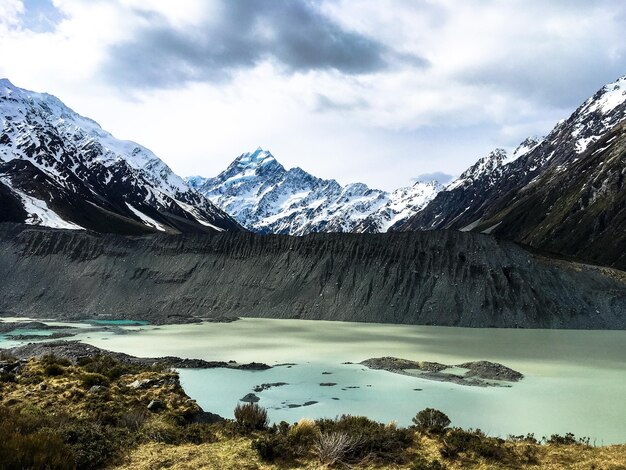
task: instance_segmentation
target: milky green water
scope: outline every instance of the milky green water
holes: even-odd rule
[[[362,414],[381,421],[395,420],[406,426],[417,411],[430,406],[440,409],[449,415],[454,425],[481,428],[494,436],[532,432],[539,436],[569,432],[591,437],[598,444],[626,442],[626,331],[610,331],[476,329],[291,320],[246,319],[228,324],[208,323],[198,325],[142,326],[127,327],[124,335],[91,331],[79,334],[76,338],[107,349],[148,357],[168,355],[215,360],[257,361],[270,364],[295,363],[291,366],[278,366],[267,371],[205,370],[180,370],[181,380],[186,392],[205,409],[230,418],[237,401],[259,383],[284,382],[290,384],[258,393],[261,405],[267,407],[272,421],[295,421],[302,417],[333,417],[343,413]],[[348,361],[355,362],[384,355],[454,364],[475,360],[488,360],[502,363],[525,374],[525,379],[509,388],[478,388],[424,380],[342,363]],[[319,402],[306,407],[288,408],[308,401]],[[322,387],[321,382],[334,382],[336,386]]]

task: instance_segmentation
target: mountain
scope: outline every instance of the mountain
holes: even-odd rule
[[[341,186],[337,181],[320,179],[299,168],[285,169],[270,152],[259,148],[252,152],[242,154],[231,163],[227,169],[214,178],[192,177],[186,179],[187,183],[211,200],[214,204],[231,215],[243,226],[256,232],[281,234],[300,235],[317,232],[384,232],[393,224],[410,216],[430,200],[440,188],[437,183],[416,183],[413,187],[400,189],[390,194],[384,191],[370,188],[366,184],[358,183]]]
[[[585,260],[626,269],[626,200],[625,196],[626,158],[624,131],[626,124],[626,76],[603,87],[585,102],[566,120],[559,122],[545,138],[538,142],[526,142],[516,158],[508,160],[497,150],[481,160],[438,194],[428,205],[404,222],[395,226],[393,230],[418,230],[451,229],[480,231],[526,244],[544,250],[578,257]]]
[[[86,229],[102,232],[136,234],[159,231],[174,233],[200,231],[243,230],[233,219],[191,188],[164,163],[149,150],[135,143],[116,139],[93,121],[74,112],[54,96],[24,90],[3,79],[0,83],[0,221],[24,222],[30,224],[69,229]]]
[[[144,320],[154,323],[182,323],[215,316],[291,318],[476,327],[626,329],[626,274],[617,270],[544,257],[517,244],[478,233],[454,231],[433,231],[376,234],[328,233],[294,237],[248,233],[184,234],[174,237],[154,235],[131,237],[109,234],[95,236],[83,231],[60,230],[12,224],[0,224],[0,315],[79,320],[105,314],[105,318]]]

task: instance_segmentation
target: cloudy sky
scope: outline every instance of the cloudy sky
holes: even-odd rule
[[[91,117],[119,138],[134,140],[152,149],[180,175],[216,175],[237,155],[260,146],[270,150],[286,167],[299,166],[316,175],[346,182],[362,181],[379,188],[392,189],[422,175],[457,174],[494,147],[512,149],[528,135],[543,135],[601,86],[626,74],[626,2],[574,0],[144,0],[0,0],[0,74],[23,88],[52,93],[81,114]]]

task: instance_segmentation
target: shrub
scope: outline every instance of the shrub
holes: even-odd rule
[[[269,429],[269,433],[252,442],[252,446],[257,452],[261,459],[272,462],[280,458],[285,461],[289,461],[307,455],[313,446],[318,435],[318,431],[315,422],[309,419],[301,419],[298,423],[292,426],[283,421],[274,425]]]
[[[281,457],[284,460],[290,460],[296,457],[295,449],[291,445],[286,435],[280,434],[269,434],[257,439],[252,442],[252,448],[257,451],[258,454],[261,459],[269,462],[273,462]]]
[[[16,382],[16,378],[15,374],[9,373],[0,373],[0,382],[8,383],[11,382]]]
[[[234,411],[235,418],[238,429],[243,432],[248,433],[257,430],[262,430],[267,429],[269,422],[267,412],[266,410],[255,403],[248,403],[244,404],[238,404]]]
[[[534,433],[529,433],[525,435],[509,435],[507,439],[513,442],[523,442],[531,444],[538,444],[538,440],[535,438]]]
[[[563,436],[558,434],[554,434],[548,439],[546,441],[547,444],[556,445],[589,445],[590,438],[586,437],[580,438],[576,438],[573,433],[567,433]]]
[[[455,459],[462,453],[479,457],[498,462],[503,462],[513,457],[512,452],[504,446],[505,441],[501,439],[489,437],[479,430],[471,430],[467,431],[459,428],[454,428],[449,431],[442,440],[443,444],[440,450],[442,456],[449,459]]]
[[[145,408],[134,408],[121,415],[118,419],[117,425],[121,427],[125,428],[133,432],[137,432],[148,418],[150,414]]]
[[[50,354],[42,356],[41,361],[44,365],[50,365],[55,364],[57,365],[66,367],[71,365],[71,363],[68,359],[64,358],[61,358],[52,354]]]
[[[83,373],[80,378],[82,385],[86,388],[90,388],[96,385],[105,386],[109,385],[109,379],[105,376],[98,373]]]
[[[432,408],[427,408],[416,414],[416,415],[412,420],[418,431],[423,433],[440,434],[444,432],[450,424],[451,422],[447,415],[440,411]]]
[[[175,444],[181,442],[182,438],[180,427],[172,423],[161,417],[157,417],[148,420],[141,426],[141,435],[146,439],[150,441],[166,443],[167,444]]]
[[[329,434],[334,432],[345,433],[353,439],[354,445],[350,447],[345,460],[357,462],[367,457],[378,460],[383,463],[401,463],[407,460],[406,450],[413,442],[413,432],[408,429],[400,429],[393,426],[387,426],[364,417],[356,417],[348,415],[344,415],[335,420],[323,419],[316,421],[317,427],[321,433]]]
[[[56,363],[53,363],[46,365],[44,369],[44,373],[48,376],[60,376],[64,374],[65,372],[65,368]]]
[[[318,461],[323,465],[331,466],[337,463],[343,463],[348,456],[353,453],[353,450],[359,445],[359,439],[354,436],[350,436],[346,431],[322,433],[317,437],[314,447]]]
[[[314,444],[319,432],[314,421],[310,419],[302,419],[296,424],[288,428],[287,437],[290,445],[298,456],[306,453]]]
[[[7,470],[36,469],[53,468],[62,470],[75,468],[73,451],[56,435],[50,431],[44,430],[31,434],[25,435],[9,431],[3,432],[0,442],[0,467]]]
[[[216,436],[207,424],[195,423],[184,426],[182,433],[182,440],[194,444],[213,443],[218,441]]]
[[[132,441],[130,434],[119,429],[109,426],[102,426],[89,421],[82,420],[73,422],[61,427],[58,432],[60,436],[66,444],[70,446],[73,451],[77,468],[94,469],[106,466],[116,459],[120,457]]]

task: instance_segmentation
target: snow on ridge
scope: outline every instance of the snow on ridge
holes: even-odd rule
[[[385,230],[400,218],[408,217],[432,198],[439,188],[431,183],[418,183],[412,191],[410,187],[401,192],[403,198],[396,192],[391,194],[385,191],[370,188],[362,183],[353,183],[342,186],[334,180],[326,180],[315,177],[298,167],[286,170],[271,153],[259,147],[255,151],[242,154],[231,163],[227,169],[214,178],[189,177],[187,183],[203,194],[219,207],[229,213],[247,228],[265,233],[269,232],[299,235],[315,232],[338,232],[370,230],[374,227],[381,227]],[[417,199],[411,202],[409,195],[414,195]],[[367,228],[361,226],[367,223]]]
[[[8,186],[19,198],[22,202],[24,209],[28,215],[24,222],[29,225],[38,225],[54,228],[76,230],[84,230],[84,228],[76,224],[67,221],[62,218],[47,205],[45,201],[41,200],[29,195],[24,192],[12,187],[11,181],[7,178],[0,178],[0,181]]]

